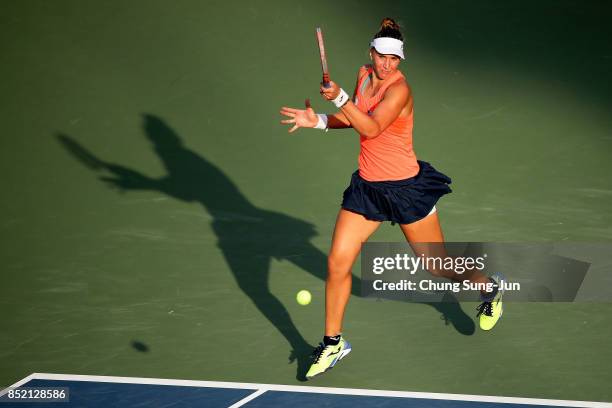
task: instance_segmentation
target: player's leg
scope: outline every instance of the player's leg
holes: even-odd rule
[[[312,243],[308,242],[299,248],[301,254],[287,258],[289,260],[302,269],[309,272],[314,276],[323,280],[327,281],[327,272],[328,254],[323,252]],[[361,296],[360,292],[361,284],[361,277],[351,274],[352,281],[351,288],[351,295],[356,296]]]
[[[447,257],[446,251],[443,244],[444,239],[440,225],[437,210],[424,218],[414,223],[401,225],[399,226],[410,244],[415,254],[422,254],[426,257]],[[503,290],[499,290],[496,287],[493,292],[489,292],[481,291],[483,303],[478,307],[479,312],[478,315],[480,323],[480,327],[484,330],[490,330],[497,323],[503,312],[502,298]],[[468,280],[473,282],[486,284],[492,282],[498,286],[501,282],[501,276],[497,275],[490,277],[485,275],[477,269],[468,270],[461,274],[454,272],[456,271],[445,269],[436,269],[428,271],[436,276],[442,276],[457,281],[461,281]],[[431,243],[441,243],[431,245]]]
[[[361,246],[378,227],[380,222],[368,220],[360,214],[341,209],[338,215],[332,241],[332,245],[328,259],[328,274],[326,282],[326,309],[325,336],[323,341],[315,350],[313,354],[313,362],[306,376],[309,379],[330,369],[341,359],[351,351],[351,345],[340,335],[344,313],[351,292],[352,280],[352,266],[361,249]]]
[[[444,242],[444,238],[440,224],[437,211],[435,211],[424,218],[411,224],[400,224],[400,227],[408,242],[415,243]]]
[[[352,267],[361,249],[362,245],[379,226],[381,222],[368,220],[363,215],[341,209],[338,215],[332,241],[332,245],[328,258],[328,274],[326,282],[326,311],[325,336],[334,336],[341,332],[344,312],[351,292],[352,280]]]
[[[422,254],[428,257],[440,257],[444,258],[448,256],[444,244],[443,246],[444,238],[438,216],[438,212],[435,211],[424,218],[414,223],[400,225],[401,230],[415,253],[416,254]],[[473,282],[485,283],[488,282],[488,278],[476,269],[466,271],[460,274],[448,269],[435,269],[428,271],[434,275],[448,278],[457,281],[469,280]]]

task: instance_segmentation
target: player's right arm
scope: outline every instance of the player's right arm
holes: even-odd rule
[[[328,120],[328,128],[332,129],[351,128],[352,126],[347,118],[343,112],[339,111],[333,114],[327,114]],[[367,72],[366,66],[361,66],[358,72],[354,91],[352,100],[355,101],[355,97],[356,97],[360,80]]]

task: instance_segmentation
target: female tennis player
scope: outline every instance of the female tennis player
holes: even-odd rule
[[[435,205],[440,197],[450,192],[450,178],[434,169],[429,163],[417,159],[412,144],[413,116],[413,96],[404,76],[398,68],[404,57],[402,35],[396,22],[389,18],[385,18],[370,44],[371,64],[360,67],[352,100],[340,86],[331,80],[328,87],[321,86],[320,94],[337,107],[338,111],[332,114],[316,114],[307,99],[305,110],[282,107],[281,114],[287,116],[281,123],[293,125],[288,132],[303,128],[333,129],[352,128],[359,134],[361,148],[358,161],[359,165],[344,193],[341,208],[337,218],[328,261],[328,274],[326,282],[326,302],[325,331],[323,341],[314,351],[312,365],[305,377],[310,378],[328,370],[351,351],[351,346],[341,334],[343,316],[351,291],[351,270],[363,244],[384,220],[399,224],[405,237],[414,249],[418,243],[444,242]],[[488,331],[496,324],[502,313],[501,290],[495,289],[484,300],[479,309],[480,327]],[[460,281],[466,279],[480,283],[497,282],[497,278],[485,276],[481,273],[459,274],[449,270],[435,270],[432,274]]]

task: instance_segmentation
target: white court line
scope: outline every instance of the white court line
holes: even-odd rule
[[[261,390],[261,389],[257,391],[244,398],[232,405],[227,408],[236,408],[240,407],[261,395],[267,391],[265,390]]]
[[[34,373],[15,384],[22,384],[28,380],[36,379],[51,380],[78,381],[156,385],[227,388],[228,389],[250,389],[256,391],[277,391],[330,394],[361,396],[370,396],[443,400],[482,402],[505,403],[537,405],[544,405],[564,407],[597,408],[612,408],[612,403],[604,402],[578,401],[495,396],[490,396],[455,394],[416,392],[358,389],[283,385],[248,383],[207,381],[185,380],[127,377],[76,375],[39,373]]]
[[[10,389],[18,387],[28,382],[33,379],[35,374],[30,374],[30,375],[26,377],[12,385],[4,389],[0,390],[0,397],[9,392]]]

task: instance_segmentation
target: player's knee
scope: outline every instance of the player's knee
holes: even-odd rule
[[[437,277],[445,277],[445,274],[443,270],[437,269],[430,269],[432,270],[428,270],[428,271],[432,276]]]
[[[328,256],[328,260],[327,264],[328,268],[328,275],[333,278],[341,278],[347,276],[351,274],[351,270],[352,262],[349,256],[342,254],[333,253]]]

